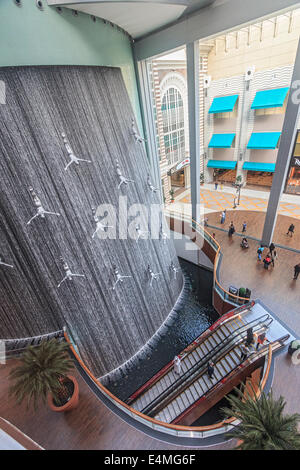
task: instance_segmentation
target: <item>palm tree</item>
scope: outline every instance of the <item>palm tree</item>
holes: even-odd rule
[[[242,423],[231,432],[227,434],[229,438],[238,438],[241,442],[236,449],[245,450],[300,450],[300,435],[297,429],[297,425],[300,419],[300,415],[296,414],[288,415],[283,413],[286,403],[282,395],[276,401],[271,390],[266,396],[263,392],[260,398],[256,397],[255,393],[248,393],[246,401],[243,394],[239,389],[235,389],[237,394],[227,397],[230,407],[226,407],[221,410],[227,418],[232,416]]]
[[[66,375],[74,368],[73,362],[67,352],[69,347],[67,343],[61,342],[54,338],[50,340],[42,342],[39,347],[29,346],[20,358],[21,363],[10,372],[9,379],[15,382],[10,388],[9,393],[15,397],[18,404],[21,404],[27,395],[27,409],[32,402],[35,410],[40,399],[45,403],[49,393],[53,395],[53,399],[58,406],[62,406],[72,395],[72,385]]]

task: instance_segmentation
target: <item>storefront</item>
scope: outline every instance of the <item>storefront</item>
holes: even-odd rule
[[[290,167],[287,179],[285,191],[286,193],[295,194],[300,194],[300,130],[298,130],[294,149],[293,154],[291,160]]]

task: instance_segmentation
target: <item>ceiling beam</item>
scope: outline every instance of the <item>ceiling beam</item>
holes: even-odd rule
[[[237,27],[243,27],[252,22],[264,19],[277,14],[284,13],[289,10],[299,8],[299,1],[291,0],[252,0],[245,5],[245,0],[229,0],[220,4],[216,3],[201,10],[183,19],[179,19],[171,25],[163,28],[156,32],[150,34],[143,38],[136,40],[134,44],[134,51],[136,60],[143,60],[185,45],[194,41],[207,38],[219,34],[223,34]]]

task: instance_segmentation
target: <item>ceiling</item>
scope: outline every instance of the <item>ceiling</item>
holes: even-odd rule
[[[215,0],[108,0],[104,1],[98,0],[48,0],[48,4],[54,6],[63,6],[105,19],[116,24],[125,30],[134,38],[140,38],[189,14],[213,3]]]

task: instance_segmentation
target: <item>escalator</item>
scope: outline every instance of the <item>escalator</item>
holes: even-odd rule
[[[243,311],[239,314],[221,324],[209,334],[203,337],[199,343],[195,344],[181,357],[182,373],[179,378],[174,372],[173,367],[169,367],[158,379],[143,390],[135,399],[130,401],[131,406],[142,413],[164,422],[170,423],[187,408],[201,397],[212,386],[237,367],[241,362],[240,358],[241,354],[240,345],[247,339],[247,330],[251,327],[254,333],[259,334],[267,329],[273,320],[267,313],[249,323],[245,323],[242,318]],[[215,378],[211,381],[206,374],[208,361],[214,360],[215,366]]]

